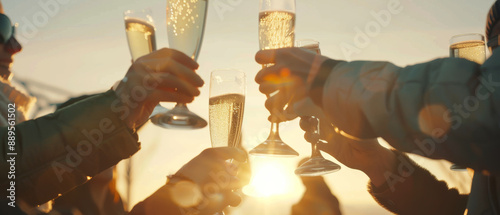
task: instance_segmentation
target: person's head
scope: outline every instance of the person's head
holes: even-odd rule
[[[18,41],[14,38],[15,28],[12,23],[8,16],[5,15],[3,6],[0,0],[0,76],[2,79],[9,80],[11,76],[10,70],[13,62],[13,55],[22,50],[22,48]]]
[[[487,17],[486,30],[486,38],[488,42],[488,46],[491,52],[498,47],[499,43],[500,27],[500,1],[497,0],[492,6],[489,12]]]

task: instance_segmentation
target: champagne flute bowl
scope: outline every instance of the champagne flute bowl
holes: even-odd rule
[[[167,5],[166,9],[167,13],[167,34],[170,48],[178,50],[189,56],[194,60],[197,60],[202,43],[205,26],[206,15],[208,7],[208,0],[192,0],[188,1],[184,0],[167,0]],[[182,103],[177,103],[175,107],[169,111],[155,115],[152,121],[157,125],[165,128],[186,129],[197,129],[205,127],[207,123],[205,120],[189,110],[186,104]]]
[[[282,48],[289,47],[293,47],[294,43],[295,19],[295,0],[260,0],[259,13],[259,44],[261,50]],[[253,155],[272,156],[296,156],[300,155],[296,151],[281,140],[279,133],[279,123],[272,119],[270,133],[268,139],[248,152]],[[265,67],[271,65],[263,65]]]

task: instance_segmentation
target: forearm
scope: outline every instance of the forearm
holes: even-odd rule
[[[386,177],[387,173],[393,172],[395,168],[393,167],[397,166],[397,159],[395,155],[391,150],[381,147],[382,149],[378,151],[376,156],[372,158],[372,165],[367,168],[363,168],[362,170],[370,179],[371,183],[377,187],[387,183],[387,179]]]
[[[157,215],[155,214],[161,215],[165,214],[174,215],[179,215],[184,214],[180,207],[177,206],[172,199],[169,193],[169,186],[164,186],[152,195],[153,198],[150,197],[143,201],[136,204],[133,208],[129,213],[129,215]]]
[[[322,108],[333,124],[350,134],[362,138],[382,137],[395,148],[402,151],[420,154],[427,157],[438,159],[444,159],[480,170],[485,169],[495,172],[500,172],[500,167],[494,164],[500,162],[500,158],[496,156],[490,156],[491,152],[500,150],[500,145],[494,143],[500,136],[498,129],[498,112],[500,106],[494,97],[500,97],[500,91],[488,92],[489,97],[478,100],[477,93],[486,93],[488,86],[483,85],[484,79],[500,80],[500,74],[488,69],[480,69],[479,65],[462,59],[441,59],[432,62],[401,68],[386,62],[342,62],[335,66],[325,83],[322,101]],[[474,110],[461,117],[457,105],[463,105],[465,101],[477,101]]]
[[[384,173],[385,180],[383,184],[378,185],[372,180],[368,187],[370,193],[376,201],[388,210],[397,214],[451,214],[463,214],[465,210],[467,202],[467,196],[459,194],[457,190],[448,188],[445,182],[439,181],[429,172],[416,164],[407,156],[395,150],[393,154],[397,161],[395,162],[392,170]]]
[[[115,101],[116,97],[112,91],[82,101],[49,115],[22,123],[16,126],[16,150],[19,154],[16,159],[16,195],[31,205],[41,204],[62,194],[87,181],[87,176],[91,177],[121,160],[130,156],[140,148],[136,137],[121,121],[118,114],[112,111],[111,105]],[[0,134],[2,142],[6,145],[6,128],[3,128]],[[1,181],[2,188],[6,187],[10,181]],[[2,163],[1,169],[5,171],[8,167],[6,163]]]

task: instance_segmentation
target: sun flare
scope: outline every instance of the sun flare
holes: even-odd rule
[[[286,164],[284,160],[275,158],[261,158],[257,159],[254,159],[252,163],[252,178],[250,182],[247,186],[243,188],[243,192],[249,196],[260,197],[267,197],[286,194],[293,191],[294,184],[294,180],[297,180],[297,178],[293,173],[293,169]]]

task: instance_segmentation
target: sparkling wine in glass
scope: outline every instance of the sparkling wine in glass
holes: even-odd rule
[[[210,86],[209,111],[209,124],[212,147],[235,147],[240,140],[241,136],[241,130],[243,118],[245,99],[245,73],[237,70],[216,70],[211,73]]]
[[[316,145],[319,144],[324,140],[320,140],[320,126],[319,119],[313,116],[304,116],[306,117],[301,117],[300,124],[302,128],[306,130],[310,138],[306,139],[307,141],[311,143],[312,150],[312,154],[310,158],[302,164],[295,170],[295,174],[302,176],[317,176],[335,172],[341,169],[341,166],[333,162],[326,159],[322,156],[320,151]],[[318,40],[304,39],[302,40],[297,40],[295,46],[303,48],[308,50],[317,54],[321,54]]]
[[[486,52],[485,39],[483,35],[479,34],[464,34],[460,35],[453,36],[450,40],[450,57],[457,58],[463,58],[475,62],[479,64],[483,64],[486,59]]]
[[[295,0],[260,0],[259,15],[259,43],[261,51],[262,50],[283,48],[294,46],[295,16]],[[298,156],[297,152],[281,140],[279,133],[279,123],[272,120],[270,134],[266,141],[265,141],[250,151],[249,153],[255,155],[291,156]],[[272,65],[264,65],[268,67]]]
[[[206,16],[208,5],[208,0],[167,0],[167,6],[166,10],[167,14],[167,34],[170,48],[178,50],[191,57],[192,59],[197,60],[202,43],[205,25]],[[188,109],[185,103],[177,103],[173,109],[167,112],[156,115],[152,120],[156,124],[162,127],[169,128],[192,129],[202,128],[208,125],[206,121]]]
[[[455,58],[463,58],[475,62],[479,64],[483,64],[486,59],[486,54],[485,37],[480,34],[470,33],[472,34],[464,34],[453,36],[450,40],[450,57]],[[467,168],[457,164],[453,164],[450,168],[451,170],[460,171],[466,171]]]
[[[124,12],[125,29],[128,43],[130,51],[132,57],[132,61],[136,60],[140,57],[148,54],[156,50],[155,26],[149,9],[139,10],[140,11],[129,10]]]

